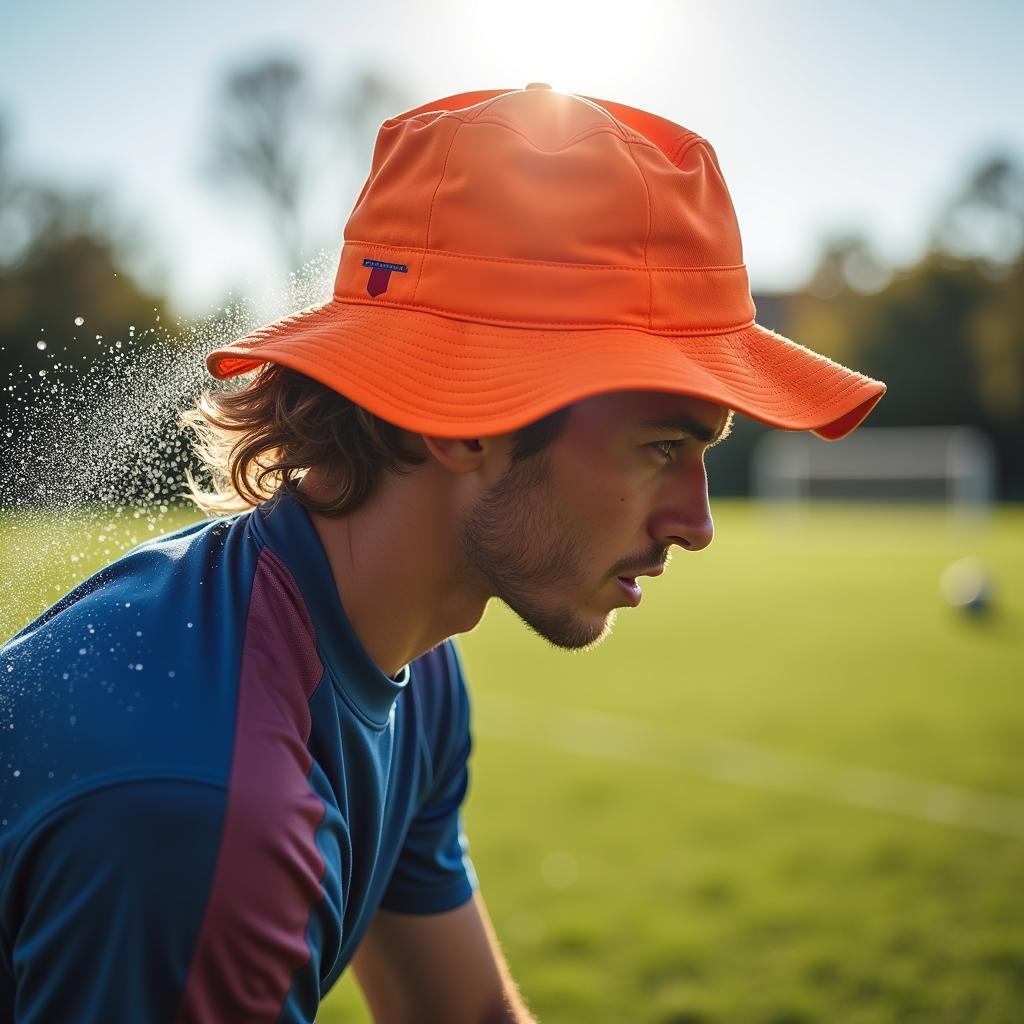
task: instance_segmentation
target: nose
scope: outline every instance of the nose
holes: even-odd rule
[[[706,472],[702,461],[686,467],[672,483],[671,491],[665,495],[652,516],[649,529],[652,537],[666,547],[674,544],[692,551],[704,549],[712,542],[714,530],[708,495]]]

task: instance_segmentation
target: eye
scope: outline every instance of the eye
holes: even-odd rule
[[[685,444],[685,440],[664,440],[652,443],[652,445],[663,457],[665,461],[672,461],[675,457],[676,449]]]

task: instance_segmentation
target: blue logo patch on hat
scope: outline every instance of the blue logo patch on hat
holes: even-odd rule
[[[363,266],[371,268],[371,272],[367,283],[367,291],[373,297],[386,292],[391,273],[395,271],[404,273],[408,271],[408,266],[404,264],[391,263],[370,259],[363,259]]]

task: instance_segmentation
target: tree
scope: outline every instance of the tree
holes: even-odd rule
[[[136,324],[140,332],[166,311],[164,297],[143,289],[125,269],[121,251],[127,239],[111,232],[112,213],[102,194],[61,192],[45,184],[25,180],[14,171],[0,122],[0,223],[5,244],[0,249],[0,383],[9,388],[12,376],[37,375],[40,368],[50,374],[56,361],[70,364],[98,356],[97,334],[110,339],[125,337]]]
[[[262,204],[270,222],[286,271],[294,270],[301,262],[304,249],[301,202],[308,171],[304,145],[312,130],[311,99],[306,74],[298,62],[292,58],[276,57],[238,69],[228,76],[221,91],[221,103],[214,123],[205,170],[210,179],[225,187],[253,195]]]
[[[222,87],[202,170],[211,182],[255,202],[267,219],[283,270],[294,272],[311,253],[337,244],[346,204],[369,168],[375,134],[382,120],[402,108],[404,96],[400,89],[373,69],[365,69],[352,76],[330,101],[315,90],[303,65],[292,56],[276,55],[250,63],[230,73]],[[310,208],[327,194],[339,196],[337,209]],[[325,180],[333,183],[329,189],[320,188]],[[330,229],[312,226],[328,224]]]
[[[1024,167],[1009,154],[996,152],[980,161],[964,185],[947,204],[932,231],[931,249],[959,258],[975,260],[983,273],[998,280],[1005,278],[1007,269],[1024,257]]]

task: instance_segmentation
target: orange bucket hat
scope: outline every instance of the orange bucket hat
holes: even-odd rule
[[[207,368],[219,380],[245,373],[268,361],[299,370],[401,428],[442,437],[476,437],[510,432],[578,399],[623,389],[674,392],[712,401],[770,425],[836,439],[854,430],[883,395],[886,385],[846,368],[755,323],[739,228],[715,152],[704,138],[661,117],[613,102],[556,91],[536,82],[523,89],[468,92],[437,100],[388,119],[379,129],[370,173],[348,220],[332,299],[272,323],[207,356]]]

